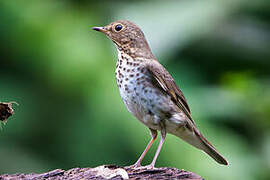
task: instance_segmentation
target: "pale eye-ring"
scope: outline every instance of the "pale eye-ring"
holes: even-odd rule
[[[115,30],[118,31],[122,30],[123,26],[121,24],[117,24],[115,27]]]

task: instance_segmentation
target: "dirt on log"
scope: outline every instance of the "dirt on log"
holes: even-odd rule
[[[18,174],[20,173],[10,175],[8,174],[0,175],[0,180],[82,180],[80,179],[89,180],[103,180],[107,179],[118,180],[126,179],[135,180],[143,179],[147,180],[166,179],[189,180],[204,180],[200,176],[194,173],[183,170],[179,170],[175,168],[164,167],[160,168],[150,169],[143,168],[135,169],[128,167],[120,167],[113,165],[104,165],[106,166],[101,166],[94,168],[74,168],[66,171],[64,170],[58,169],[48,172],[40,174]]]

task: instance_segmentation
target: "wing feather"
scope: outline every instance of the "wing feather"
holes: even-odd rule
[[[153,77],[153,80],[158,84],[160,89],[171,97],[174,102],[186,115],[192,122],[195,126],[195,124],[191,116],[191,114],[190,109],[184,96],[182,92],[176,84],[174,80],[167,70],[157,61],[150,61],[152,62],[147,65],[147,68],[149,72]]]
[[[187,128],[194,132],[194,134],[190,136],[186,136],[186,134],[182,132],[179,133],[181,134],[176,135],[192,145],[200,149],[201,149],[209,155],[220,164],[228,165],[228,162],[226,160],[211,144],[199,131],[196,127],[195,123],[192,118],[191,115],[190,109],[184,96],[182,92],[176,84],[174,80],[167,70],[157,61],[155,60],[148,64],[147,68],[150,74],[152,75],[153,79],[153,83],[159,87],[161,91],[162,91],[170,96],[171,98],[180,109],[185,113],[188,118],[187,120],[188,124]]]

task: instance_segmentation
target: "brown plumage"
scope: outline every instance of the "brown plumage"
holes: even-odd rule
[[[190,144],[204,151],[219,163],[222,164],[227,165],[228,163],[206,139],[202,135],[197,128],[193,119],[192,120],[190,109],[182,92],[178,87],[170,74],[156,59],[152,53],[143,33],[138,26],[131,22],[127,21],[116,21],[104,27],[94,27],[93,29],[104,33],[116,44],[118,52],[118,59],[116,69],[116,74],[117,84],[119,88],[121,97],[129,111],[140,121],[147,126],[150,130],[152,138],[142,155],[134,165],[136,167],[141,166],[141,162],[146,153],[156,138],[157,134],[157,131],[161,131],[161,141],[153,160],[149,167],[153,168],[166,136],[166,133],[170,133],[176,135]]]

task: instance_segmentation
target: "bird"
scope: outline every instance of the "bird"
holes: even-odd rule
[[[116,46],[118,54],[115,73],[117,84],[122,99],[129,112],[150,129],[151,139],[140,157],[132,167],[137,168],[142,167],[141,163],[147,152],[157,137],[159,130],[161,135],[161,139],[151,164],[143,167],[152,169],[155,168],[156,161],[166,137],[167,133],[175,135],[193,146],[203,151],[211,157],[217,162],[223,165],[228,165],[227,161],[203,135],[198,129],[191,115],[191,112],[187,101],[182,92],[169,72],[158,61],[153,54],[142,30],[134,23],[127,20],[119,20],[102,27],[94,27],[91,29],[101,32],[111,39]]]

